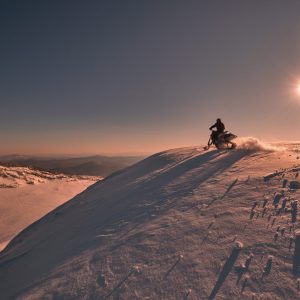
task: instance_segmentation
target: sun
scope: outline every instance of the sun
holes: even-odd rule
[[[300,84],[299,82],[296,86],[296,92],[299,97],[300,95]]]

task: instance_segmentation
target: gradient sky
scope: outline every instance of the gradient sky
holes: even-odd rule
[[[173,147],[195,145],[206,142],[209,133],[208,128],[218,116],[225,122],[226,128],[240,136],[254,136],[264,140],[300,140],[300,97],[293,90],[300,79],[300,0],[294,0],[168,0],[106,0],[35,0],[0,0],[0,34],[1,38],[0,57],[0,138],[1,144],[0,153],[50,154],[135,153],[153,152]]]

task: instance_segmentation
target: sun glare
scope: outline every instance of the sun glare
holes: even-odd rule
[[[299,97],[300,95],[300,83],[298,83],[296,87],[296,92]]]

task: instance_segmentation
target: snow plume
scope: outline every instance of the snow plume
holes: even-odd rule
[[[286,148],[282,147],[265,143],[254,137],[243,137],[238,139],[237,140],[237,148],[239,149],[243,149],[257,151],[264,151],[271,152],[280,151],[284,151],[285,149]]]

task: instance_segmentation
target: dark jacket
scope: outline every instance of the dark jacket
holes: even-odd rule
[[[217,122],[209,128],[210,130],[214,128],[216,128],[218,133],[224,132],[225,128],[224,124],[220,121],[218,122]]]

